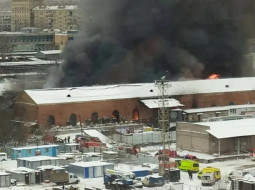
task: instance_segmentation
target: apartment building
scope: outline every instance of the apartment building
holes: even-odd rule
[[[11,11],[0,11],[0,31],[11,31]]]
[[[46,29],[61,31],[76,30],[78,29],[78,6],[76,5],[61,5],[57,6],[38,6],[34,8],[33,7],[34,23],[35,27]]]
[[[37,6],[41,6],[44,5],[44,0],[12,0],[12,6],[11,11],[12,9],[11,27],[11,31],[18,31],[22,28],[25,27],[29,27],[33,26],[33,14],[32,9]]]

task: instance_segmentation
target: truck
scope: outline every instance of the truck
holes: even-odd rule
[[[143,186],[150,187],[154,187],[163,186],[165,184],[164,179],[162,176],[154,175],[147,175],[149,176],[145,176],[142,182]]]
[[[52,170],[52,172],[51,172],[49,177],[50,177],[49,181],[58,184],[56,185],[69,184],[78,184],[80,181],[78,177],[72,173],[69,173],[65,171],[66,172],[59,172],[58,170],[56,171]]]
[[[104,173],[104,184],[106,189],[117,190],[121,189],[122,190],[127,190],[139,188],[142,188],[143,186],[140,180],[136,178],[135,174],[132,172],[121,171],[109,169],[106,169]]]
[[[206,167],[200,170],[197,176],[199,180],[200,178],[201,180],[201,178],[204,172],[205,173],[213,173],[216,180],[216,181],[221,180],[221,172],[219,168],[213,167],[207,166],[209,167]]]
[[[214,173],[210,173],[212,172],[208,173],[203,173],[201,177],[201,183],[203,186],[208,185],[212,186],[213,185],[214,185],[216,181]]]

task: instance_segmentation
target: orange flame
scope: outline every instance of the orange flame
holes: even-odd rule
[[[210,79],[219,79],[220,77],[220,75],[218,74],[212,74],[207,78]]]

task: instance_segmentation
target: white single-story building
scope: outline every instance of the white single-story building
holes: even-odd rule
[[[41,173],[40,171],[24,167],[20,167],[13,169],[6,171],[6,172],[10,174],[11,178],[12,179],[16,179],[18,183],[27,184],[40,184],[42,182]]]
[[[255,118],[251,118],[247,119],[243,119],[224,121],[204,122],[194,123],[185,122],[181,122],[177,123],[176,133],[177,137],[176,144],[177,148],[183,150],[187,150],[205,153],[212,154],[234,154],[246,153],[255,147]]]
[[[41,166],[47,165],[60,166],[60,163],[63,158],[56,157],[42,156],[34,156],[36,157],[32,157],[18,158],[17,161],[17,167],[25,167],[33,169],[36,169]]]
[[[70,163],[68,169],[69,172],[72,173],[73,173],[82,178],[92,178],[103,177],[103,174],[106,169],[114,169],[114,165],[115,164],[106,162],[98,161],[92,161],[90,162],[82,162]]]

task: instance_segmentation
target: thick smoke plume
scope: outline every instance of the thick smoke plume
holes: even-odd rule
[[[67,46],[64,52],[64,62],[60,69],[55,71],[53,75],[49,78],[48,86],[76,86],[96,84],[152,82],[164,75],[173,80],[183,78],[187,79],[198,78],[204,78],[213,73],[217,73],[224,77],[231,77],[242,76],[243,58],[245,43],[245,38],[252,29],[247,27],[249,20],[246,18],[252,18],[254,6],[252,0],[161,0],[84,0],[80,7],[83,13],[82,18],[83,18],[81,30],[78,38]]]

